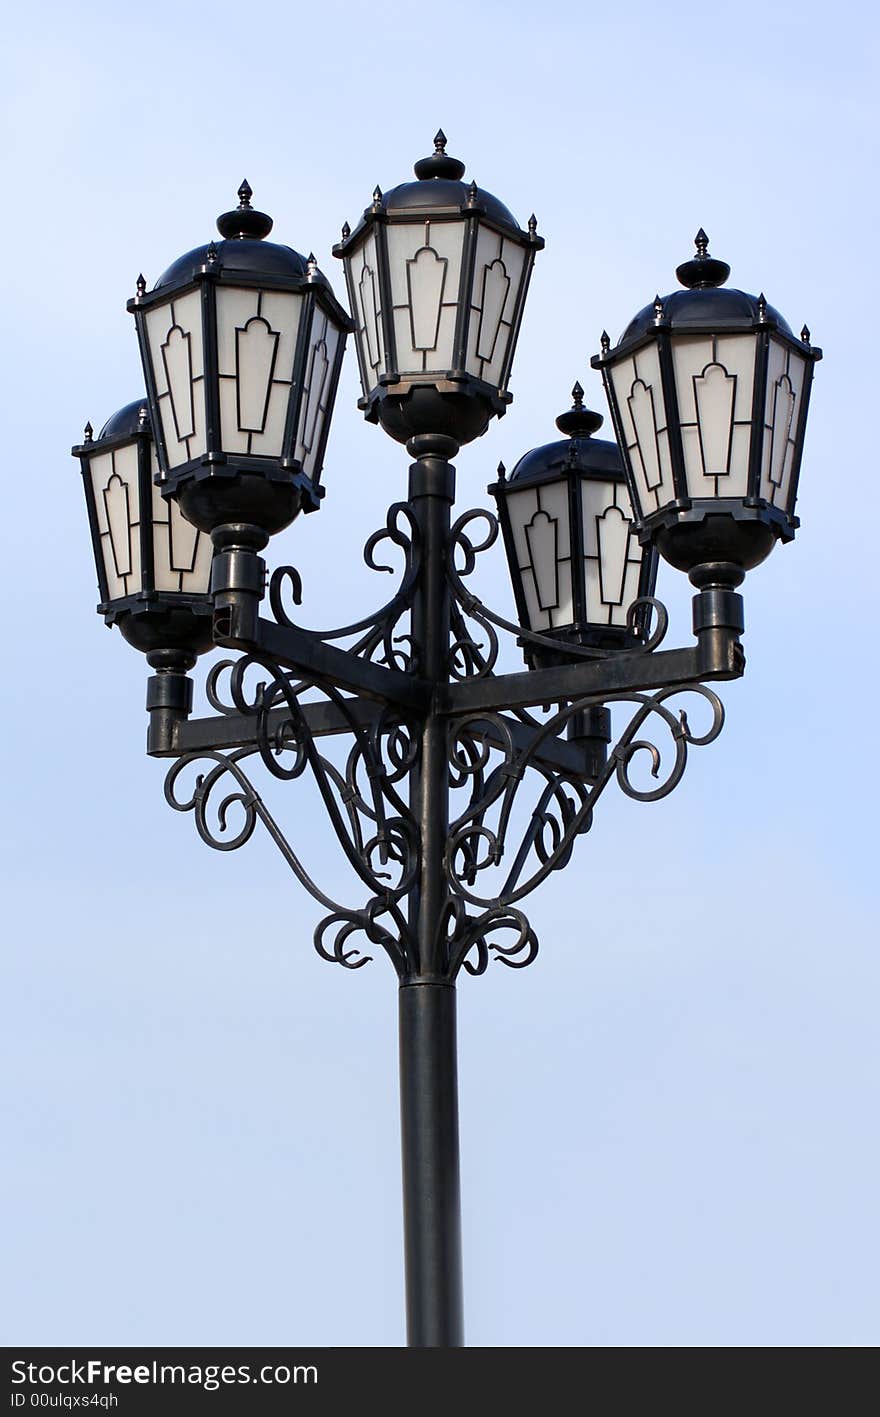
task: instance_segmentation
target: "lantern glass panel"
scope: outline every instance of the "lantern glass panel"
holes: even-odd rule
[[[643,552],[633,528],[631,506],[625,486],[622,482],[581,478],[581,494],[586,602],[586,620],[593,624],[626,627],[628,608],[638,597]]]
[[[158,591],[204,595],[208,593],[213,549],[210,536],[201,532],[184,518],[176,502],[162,497],[160,490],[155,481],[158,471],[155,449],[151,448],[152,475],[153,563],[154,588]]]
[[[140,503],[138,469],[138,451],[135,442],[125,446],[92,456],[89,460],[89,474],[91,478],[108,596],[109,600],[121,599],[141,590],[140,521]]]
[[[345,266],[351,306],[356,327],[356,337],[363,389],[365,396],[376,387],[381,376],[387,372],[387,360],[382,329],[382,298],[375,231],[370,231],[362,245],[346,257]]]
[[[792,477],[796,456],[796,447],[806,375],[806,359],[780,340],[770,339],[763,433],[763,450],[760,495],[773,505],[788,512],[792,510]]]
[[[636,495],[639,503],[638,514],[645,518],[675,498],[665,404],[662,387],[658,348],[653,341],[611,367],[611,376],[624,439],[633,471]]]
[[[206,450],[204,366],[202,324],[202,297],[197,289],[163,303],[146,312],[146,329],[169,469],[180,466],[204,454]]]
[[[574,624],[571,554],[571,534],[567,480],[530,486],[507,494],[506,502],[528,616],[529,628],[537,632]]]
[[[464,222],[426,222],[389,224],[386,230],[397,362],[400,373],[444,372],[452,368],[465,226]]]
[[[481,226],[477,240],[476,258],[471,292],[466,362],[467,372],[484,381],[500,388],[508,352],[515,333],[516,308],[527,255],[526,248],[489,227]]]
[[[216,291],[219,392],[221,420],[221,444],[225,451],[275,458],[281,457],[294,361],[303,297],[291,293],[221,286]]]
[[[306,360],[300,418],[295,450],[295,455],[309,476],[314,475],[321,446],[323,432],[327,418],[341,333],[321,308],[316,306],[313,317],[308,355]]]
[[[675,335],[671,342],[688,494],[693,498],[744,497],[748,494],[749,457],[751,437],[756,338],[749,334],[708,334],[704,335]]]

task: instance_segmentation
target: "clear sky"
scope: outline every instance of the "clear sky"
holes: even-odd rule
[[[352,975],[319,961],[310,942],[318,912],[264,839],[228,857],[209,851],[162,799],[163,766],[144,757],[144,662],[99,620],[79,474],[68,447],[141,391],[135,335],[124,304],[141,269],[150,283],[178,254],[207,239],[246,175],[279,240],[316,255],[342,293],[330,246],[373,191],[405,180],[440,124],[472,176],[545,234],[513,371],[511,412],[458,458],[460,504],[483,503],[495,466],[548,439],[576,377],[603,407],[588,357],[673,279],[701,223],[742,288],[759,291],[821,346],[801,488],[802,532],[746,580],[746,679],[721,689],[729,719],[719,742],[696,753],[675,796],[643,807],[609,790],[573,862],[530,902],[542,953],[523,973],[496,967],[460,987],[466,1327],[472,1345],[864,1345],[878,1342],[878,1051],[875,442],[878,26],[874,9],[856,3],[527,5],[518,0],[403,7],[156,3],[20,6],[5,28],[2,396],[7,442],[2,552],[4,625],[3,1001],[5,1274],[0,1339],[5,1344],[397,1345],[403,1340],[395,976],[382,958]],[[324,510],[278,538],[270,561],[294,560],[305,578],[304,618],[321,627],[380,603],[388,584],[359,565],[360,545],[406,488],[406,454],[361,419],[350,352],[329,443]],[[278,815],[328,887],[343,890],[337,852],[320,838],[313,801],[294,784],[272,797]],[[659,583],[672,611],[671,645],[689,640],[688,586],[669,570]],[[502,613],[512,608],[500,550],[484,585]]]

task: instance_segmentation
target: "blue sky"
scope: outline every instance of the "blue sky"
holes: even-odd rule
[[[263,839],[230,857],[209,852],[162,798],[162,766],[144,758],[143,661],[99,621],[73,441],[140,392],[139,362],[125,298],[211,231],[245,175],[283,242],[316,254],[342,293],[330,246],[373,191],[405,179],[441,124],[472,177],[545,233],[513,372],[511,412],[458,458],[460,506],[483,503],[495,466],[548,439],[575,377],[603,407],[588,356],[673,278],[701,223],[742,288],[758,291],[822,346],[800,491],[801,533],[745,581],[747,676],[722,690],[729,719],[718,743],[697,752],[675,796],[644,807],[609,792],[573,862],[530,902],[542,953],[527,972],[492,969],[459,989],[467,1338],[475,1345],[858,1345],[878,1342],[876,841],[874,447],[865,435],[873,411],[878,35],[874,13],[854,3],[694,6],[455,3],[391,14],[341,0],[331,12],[268,2],[248,29],[241,6],[160,3],[146,13],[46,5],[21,10],[6,30],[3,392],[8,443],[3,549],[5,624],[3,887],[7,928],[3,952],[6,1271],[0,1332],[6,1344],[399,1344],[403,1337],[394,975],[382,959],[350,976],[318,960],[310,944],[317,911]],[[359,561],[361,543],[405,488],[407,456],[359,416],[352,354],[348,355],[328,451],[324,510],[277,538],[270,560],[294,560],[304,577],[306,619],[324,626],[388,591]],[[273,800],[294,842],[315,836],[313,867],[342,891],[339,863],[295,784]],[[689,638],[688,587],[671,571],[660,574],[676,644]],[[503,614],[511,600],[499,551],[483,585]]]

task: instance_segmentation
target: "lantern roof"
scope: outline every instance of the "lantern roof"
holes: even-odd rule
[[[727,263],[713,258],[708,252],[708,238],[702,227],[695,238],[696,255],[678,267],[676,273],[684,289],[675,291],[665,296],[658,296],[632,319],[618,341],[618,347],[629,345],[652,331],[659,325],[674,329],[678,326],[716,328],[763,324],[774,327],[794,340],[794,335],[787,322],[775,308],[768,304],[763,295],[755,296],[735,288],[723,286],[731,271]]]
[[[497,227],[521,239],[525,236],[538,248],[544,247],[543,239],[537,236],[535,218],[531,217],[525,233],[509,209],[496,197],[473,182],[463,182],[465,164],[446,153],[447,139],[441,128],[435,136],[433,154],[413,164],[417,180],[403,183],[384,193],[377,185],[373,194],[373,201],[353,234],[345,227],[342,241],[334,249],[334,254],[342,255],[373,217],[381,213],[396,214],[435,212],[439,213],[478,211]]]
[[[98,436],[98,441],[106,439],[128,437],[144,431],[150,431],[150,420],[146,397],[142,395],[139,399],[134,400],[115,412],[105,423]]]
[[[252,190],[245,180],[238,190],[239,206],[220,215],[217,220],[218,231],[223,239],[196,247],[177,258],[162,274],[153,287],[154,292],[188,283],[197,272],[213,268],[218,271],[262,276],[300,279],[307,278],[330,287],[326,277],[318,270],[313,256],[303,256],[292,248],[265,240],[273,225],[272,217],[251,207]]]
[[[573,406],[556,419],[557,427],[568,436],[560,440],[537,447],[521,457],[510,474],[509,482],[531,482],[548,479],[570,470],[588,476],[624,478],[623,462],[616,442],[593,437],[604,422],[603,416],[584,407],[584,391],[578,382],[572,390]]]

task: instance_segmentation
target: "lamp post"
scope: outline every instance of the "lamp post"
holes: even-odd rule
[[[237,208],[217,220],[222,239],[176,260],[149,294],[142,276],[133,300],[147,393],[74,450],[82,462],[103,611],[150,663],[148,753],[173,759],[164,789],[171,807],[193,813],[201,839],[224,852],[242,847],[260,823],[324,913],[313,938],[320,957],[351,970],[368,963],[364,944],[388,955],[399,979],[400,1085],[408,1341],[413,1347],[463,1344],[456,1040],[456,979],[484,974],[491,958],[518,969],[535,959],[538,940],[521,906],[526,896],[568,859],[611,781],[636,800],[655,801],[678,785],[691,747],[713,741],[724,723],[721,703],[707,683],[743,674],[741,579],[795,530],[794,503],[815,350],[760,298],[721,288],[728,271],[697,237],[697,256],[678,269],[686,290],[645,308],[612,351],[607,335],[594,362],[605,378],[617,443],[595,438],[603,419],[586,408],[580,384],[557,424],[563,438],[528,452],[492,485],[499,516],[482,507],[453,518],[456,455],[509,404],[508,382],[534,256],[543,247],[533,216],[522,229],[506,207],[465,177],[439,132],[432,155],[415,164],[416,180],[374,195],[361,220],[333,250],[343,261],[353,318],[340,307],[314,259],[267,241],[272,219],[252,208],[246,182]],[[371,567],[383,542],[404,555],[399,588],[379,611],[330,632],[306,630],[294,618],[302,587],[294,567],[278,567],[268,581],[270,617],[260,613],[268,578],[261,553],[273,533],[320,505],[322,466],[346,334],[354,331],[366,417],[405,445],[411,457],[407,500],[395,501],[364,552]],[[251,766],[289,783],[310,775],[366,901],[339,903],[319,886],[259,793]],[[693,580],[695,644],[661,650],[668,616],[654,596],[658,552]],[[502,530],[519,622],[498,615],[472,592],[468,578]],[[213,645],[239,654],[213,665],[206,689],[215,714],[193,720],[189,668]],[[710,727],[698,734],[671,700],[684,693],[709,704]],[[497,673],[502,634],[516,638],[527,670]],[[641,787],[632,765],[642,760],[656,781]],[[330,756],[334,742],[346,748],[342,767]]]

